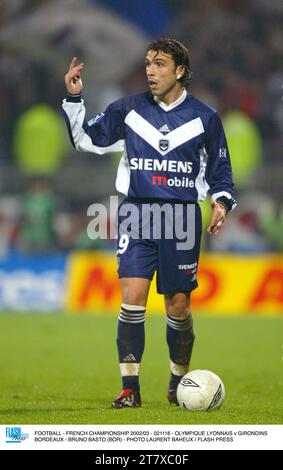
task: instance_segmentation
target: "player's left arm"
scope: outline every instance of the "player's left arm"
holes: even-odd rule
[[[217,113],[214,113],[210,119],[206,135],[206,148],[208,156],[206,171],[206,180],[209,185],[209,192],[211,196],[212,216],[211,221],[207,230],[208,234],[218,234],[222,227],[228,213],[234,209],[237,205],[234,196],[234,187],[232,175],[232,171],[229,151],[222,123]]]

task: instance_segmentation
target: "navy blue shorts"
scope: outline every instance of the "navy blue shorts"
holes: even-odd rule
[[[118,272],[119,278],[139,277],[151,280],[157,271],[157,292],[161,294],[170,294],[176,292],[189,292],[197,287],[197,273],[200,248],[202,225],[200,208],[198,204],[181,204],[170,202],[139,201],[127,198],[121,202],[118,211],[118,231],[117,244]]]

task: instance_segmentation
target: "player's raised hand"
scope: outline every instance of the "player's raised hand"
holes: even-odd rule
[[[222,204],[212,201],[211,204],[213,210],[210,224],[207,229],[207,231],[211,236],[212,234],[216,235],[218,234],[222,227],[226,217],[226,212],[227,212],[225,208]]]
[[[65,82],[68,93],[73,94],[80,94],[83,88],[83,84],[81,78],[81,72],[84,67],[83,63],[78,64],[77,62],[77,58],[73,57],[68,71],[66,75],[65,76]]]

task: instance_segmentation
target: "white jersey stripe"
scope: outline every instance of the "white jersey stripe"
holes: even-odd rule
[[[162,155],[165,155],[181,145],[203,133],[204,133],[204,128],[201,119],[198,117],[184,124],[170,132],[165,136],[149,122],[141,116],[134,110],[132,110],[127,115],[125,119],[125,123],[138,135]],[[167,139],[169,144],[167,150],[161,150],[159,146],[159,141]]]

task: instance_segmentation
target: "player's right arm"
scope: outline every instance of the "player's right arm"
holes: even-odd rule
[[[81,78],[81,72],[84,67],[83,63],[77,65],[77,59],[74,57],[71,62],[69,69],[65,77],[65,82],[67,90],[67,95],[63,102],[63,112],[72,144],[77,150],[85,152],[91,152],[97,154],[103,154],[113,152],[121,152],[124,148],[124,125],[122,103],[121,101],[116,102],[109,106],[105,112],[96,116],[88,122],[85,120],[86,109],[85,111],[84,101],[81,96],[83,85]]]

